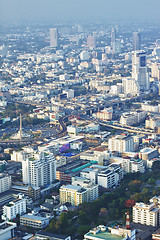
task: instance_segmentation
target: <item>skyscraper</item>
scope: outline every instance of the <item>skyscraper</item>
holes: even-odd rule
[[[135,51],[136,51],[141,49],[141,36],[140,32],[133,32],[132,37],[132,50]]]
[[[89,35],[87,38],[87,47],[92,48],[92,49],[96,47],[95,36],[93,35]]]
[[[58,45],[58,30],[55,28],[51,28],[50,31],[50,47],[57,47]]]
[[[146,52],[141,50],[140,51],[136,51],[132,52],[132,78],[134,78],[138,83],[141,91],[144,91],[149,90],[149,75],[147,71],[146,56]]]
[[[112,52],[115,52],[116,42],[116,29],[113,27],[111,31],[111,48]]]

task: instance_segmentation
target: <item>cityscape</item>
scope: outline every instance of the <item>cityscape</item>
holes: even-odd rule
[[[105,19],[102,6],[98,7],[93,0],[93,7],[97,6],[97,10],[88,8],[89,0],[85,7],[68,0],[68,7],[64,2],[61,18],[58,10],[59,3],[54,0],[55,14],[53,18],[46,18],[50,10],[41,15],[41,0],[37,7],[37,11],[23,17],[24,9],[20,11],[17,0],[17,13],[14,8],[11,14],[12,2],[6,13],[2,2],[2,14],[0,18],[0,240],[117,240],[160,240],[160,30],[159,21],[154,19],[142,20],[135,14],[137,21],[133,20],[131,10],[124,19],[120,16],[112,19],[112,11]],[[80,11],[84,8],[84,18],[76,13],[78,6]],[[94,15],[93,20],[86,20]],[[126,6],[123,11],[129,11]]]

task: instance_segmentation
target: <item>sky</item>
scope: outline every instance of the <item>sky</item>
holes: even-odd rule
[[[132,21],[149,21],[160,20],[160,16],[159,12],[160,6],[160,0],[0,0],[0,23],[51,23],[55,24],[60,23],[71,23],[76,22],[91,23],[97,21],[101,21],[103,22],[115,20],[119,21],[123,20]]]

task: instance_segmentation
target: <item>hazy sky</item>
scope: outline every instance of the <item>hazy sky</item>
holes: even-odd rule
[[[160,19],[160,0],[0,0],[0,23],[5,23],[10,22],[14,23],[18,22],[47,23],[52,23],[78,21],[88,22],[106,20],[114,20],[125,19],[137,21],[142,20],[149,20]]]

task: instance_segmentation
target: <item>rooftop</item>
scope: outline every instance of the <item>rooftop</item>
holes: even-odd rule
[[[94,234],[90,232],[86,234],[85,233],[85,238],[92,237],[99,239],[110,240],[122,240],[126,238],[116,235],[112,234],[109,232],[100,232],[96,234]]]

